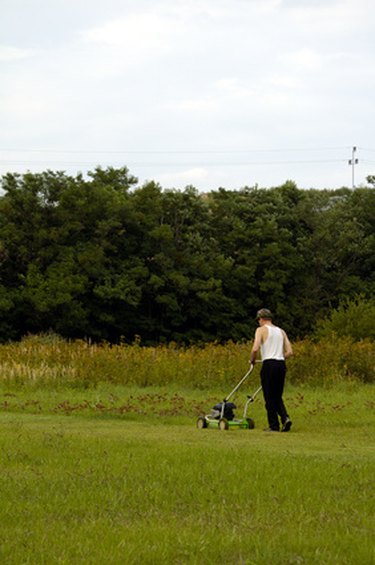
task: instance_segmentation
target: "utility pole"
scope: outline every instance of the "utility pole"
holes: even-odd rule
[[[355,187],[354,173],[355,171],[355,165],[358,164],[358,158],[355,158],[356,150],[357,152],[357,147],[355,146],[353,146],[352,151],[352,157],[353,158],[349,159],[348,164],[352,166],[352,189],[356,188]]]

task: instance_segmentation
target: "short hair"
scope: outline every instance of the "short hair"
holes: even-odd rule
[[[271,311],[270,310],[266,308],[261,308],[263,309],[258,310],[256,317],[257,320],[261,319],[267,319],[272,320],[273,316]]]

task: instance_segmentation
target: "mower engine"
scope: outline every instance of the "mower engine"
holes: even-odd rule
[[[234,403],[230,402],[223,402],[216,404],[213,408],[211,412],[211,417],[218,420],[222,417],[229,421],[232,421],[235,417],[234,411],[237,407]],[[222,416],[223,405],[224,403],[224,411]]]

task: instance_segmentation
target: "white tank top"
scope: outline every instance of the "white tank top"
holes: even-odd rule
[[[264,343],[261,346],[261,356],[263,361],[269,359],[284,360],[284,340],[282,332],[280,328],[276,326],[267,325],[268,336]]]

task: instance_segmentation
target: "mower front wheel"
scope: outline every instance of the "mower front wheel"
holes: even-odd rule
[[[248,428],[249,429],[254,429],[255,427],[255,423],[253,419],[251,418],[247,418]]]
[[[225,418],[221,418],[219,421],[218,426],[220,430],[228,430],[229,428],[228,420]]]
[[[199,416],[197,420],[196,425],[198,429],[202,429],[207,428],[207,422],[204,416]]]

